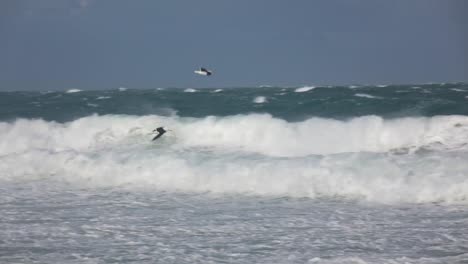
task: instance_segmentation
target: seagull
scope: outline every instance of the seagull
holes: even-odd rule
[[[201,67],[199,70],[193,71],[197,74],[201,75],[208,76],[212,75],[212,71],[208,70],[205,68]]]

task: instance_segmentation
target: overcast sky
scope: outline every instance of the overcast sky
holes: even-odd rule
[[[468,81],[468,1],[464,0],[318,0],[137,0],[0,0],[0,90],[105,89],[120,87],[137,88],[180,87],[226,87],[272,85],[293,86],[310,85],[412,83]],[[200,65],[214,70],[214,75],[210,77],[197,76],[192,72]]]

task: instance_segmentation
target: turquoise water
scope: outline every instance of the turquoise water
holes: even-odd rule
[[[215,88],[185,89],[175,88],[144,90],[130,89],[97,91],[63,92],[2,92],[0,99],[0,120],[9,120],[17,118],[38,118],[63,122],[90,115],[94,113],[101,115],[110,114],[143,115],[167,115],[176,114],[183,117],[204,117],[209,115],[220,116],[254,113],[268,113],[276,117],[291,121],[303,120],[312,117],[320,117],[340,119],[366,115],[377,115],[388,118],[411,116],[468,115],[467,97],[468,93],[468,84],[461,83],[445,84],[371,86],[299,87],[226,88],[222,89]]]

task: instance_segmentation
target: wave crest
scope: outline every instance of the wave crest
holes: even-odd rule
[[[224,193],[249,193],[257,195],[273,195],[315,197],[345,197],[381,202],[468,202],[467,153],[465,149],[468,118],[461,116],[445,116],[429,118],[407,118],[387,120],[374,116],[369,116],[343,121],[315,118],[293,124],[267,115],[240,115],[228,117],[187,118],[150,116],[90,116],[67,123],[61,123],[23,119],[10,123],[0,123],[0,180],[33,179],[44,178],[94,186],[152,186],[157,189],[183,191],[206,191]],[[392,155],[392,150],[406,146],[425,146],[437,142],[446,147],[441,149],[438,145],[431,151],[420,154],[402,155]],[[162,124],[174,130],[155,142],[151,142],[151,129]]]

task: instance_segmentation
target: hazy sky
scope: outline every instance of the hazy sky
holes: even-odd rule
[[[0,0],[0,90],[68,89],[73,88],[86,89],[180,87],[227,87],[268,85],[361,84],[446,82],[468,81],[468,1],[464,0],[317,0],[105,0]],[[192,71],[200,66],[213,69],[215,73],[212,77],[197,76]]]

